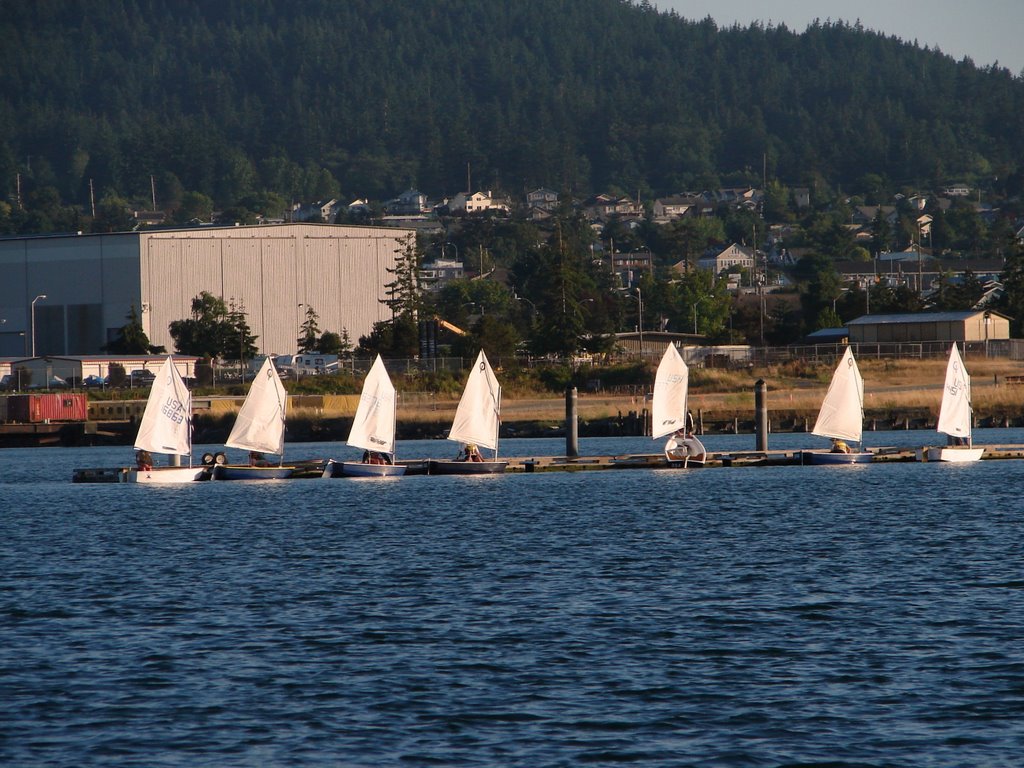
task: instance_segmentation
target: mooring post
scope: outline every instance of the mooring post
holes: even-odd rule
[[[169,466],[177,467],[181,466],[181,457],[177,454],[170,454],[168,460]]]
[[[569,385],[566,389],[565,401],[566,415],[566,458],[575,458],[579,456],[578,439],[577,388]]]
[[[755,385],[755,415],[756,437],[756,450],[761,451],[768,451],[768,432],[767,387],[766,382],[760,378]]]

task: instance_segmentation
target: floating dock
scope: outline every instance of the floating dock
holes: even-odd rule
[[[663,454],[626,454],[616,455],[572,457],[553,456],[508,458],[507,473],[577,472],[586,471],[644,469],[683,469],[683,462],[667,460]],[[805,463],[802,449],[710,452],[703,464],[689,463],[688,469],[709,468],[785,466],[797,466]],[[927,446],[917,447],[877,447],[868,449],[873,455],[870,463],[903,462],[922,462],[927,454]],[[72,480],[78,483],[118,483],[127,471],[127,467],[110,468],[85,468],[75,469]],[[1024,445],[986,445],[981,460],[1024,460]],[[300,469],[292,479],[313,479],[320,478],[327,463],[325,459],[298,462]],[[407,475],[427,474],[428,459],[397,462],[407,467]]]

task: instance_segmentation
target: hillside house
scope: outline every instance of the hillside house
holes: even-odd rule
[[[586,202],[584,206],[585,215],[591,220],[606,220],[615,216],[638,216],[643,213],[641,205],[637,202],[627,197],[616,197],[606,194],[599,194]]]
[[[546,188],[538,188],[526,194],[527,206],[531,209],[550,212],[557,209],[559,197],[557,192]]]
[[[698,259],[697,266],[702,269],[709,269],[717,276],[724,271],[735,268],[748,269],[753,269],[755,265],[754,249],[739,245],[735,243],[722,250],[714,250],[706,253]]]
[[[314,221],[318,220],[325,223],[332,223],[342,205],[337,200],[333,199],[317,201],[311,204],[297,204],[292,207],[292,220],[296,222]]]
[[[637,285],[645,274],[653,274],[654,266],[653,254],[648,250],[625,253],[613,253],[611,257],[612,269],[619,281],[620,287],[631,288]]]
[[[389,215],[416,215],[428,213],[430,210],[427,196],[415,189],[410,189],[401,193],[398,197],[391,200],[386,204],[385,208]]]
[[[700,210],[700,199],[691,196],[678,195],[656,199],[653,204],[653,218],[656,223],[665,223],[688,216],[696,215]]]
[[[419,270],[420,281],[426,291],[437,291],[450,281],[464,277],[464,265],[461,260],[444,258],[438,258],[431,262],[424,263]]]
[[[448,202],[449,212],[471,214],[493,211],[491,212],[509,213],[509,207],[507,203],[493,196],[489,190],[470,194],[465,192],[460,192]]]
[[[895,224],[898,220],[898,214],[895,206],[856,206],[851,215],[851,223],[862,226],[869,225],[873,223],[880,214],[883,221],[891,225]]]
[[[966,197],[970,195],[972,190],[968,185],[961,183],[955,183],[942,188],[942,195],[949,197]]]

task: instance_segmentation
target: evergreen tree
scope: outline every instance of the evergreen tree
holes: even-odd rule
[[[297,340],[297,345],[299,353],[307,353],[322,352],[320,345],[320,333],[318,325],[319,317],[313,306],[306,304],[305,319],[300,328],[300,335]]]
[[[381,301],[391,309],[393,319],[416,322],[421,304],[421,290],[419,277],[420,259],[414,236],[410,235],[400,242],[400,247],[395,251],[396,257],[395,267],[386,269],[393,278],[390,283],[385,284],[386,298]]]
[[[107,353],[120,355],[134,355],[159,354],[165,351],[163,346],[152,346],[144,330],[136,307],[132,303],[129,313],[125,318],[129,321],[119,329],[117,337],[102,348]]]
[[[258,337],[252,335],[243,303],[236,305],[232,302],[229,309],[224,330],[225,343],[221,355],[224,359],[237,360],[242,364],[246,360],[252,360],[258,352],[258,347],[254,344]]]

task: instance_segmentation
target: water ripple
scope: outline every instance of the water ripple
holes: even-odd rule
[[[1024,527],[1016,490],[1023,469],[1015,462],[986,462],[971,469],[969,494],[962,474],[934,465],[879,465],[855,474],[814,467],[461,478],[405,478],[399,483],[204,484],[178,490],[18,483],[5,487],[18,501],[0,516],[6,546],[0,552],[0,757],[4,766],[417,766],[568,766],[580,764],[666,766],[1013,766],[1024,752],[1023,590],[1018,567]]]

